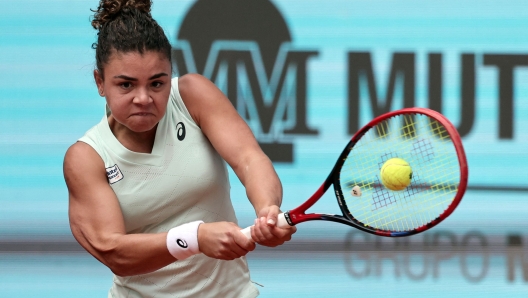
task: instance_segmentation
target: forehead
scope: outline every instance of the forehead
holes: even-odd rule
[[[125,72],[130,74],[135,73],[148,75],[151,72],[170,72],[171,68],[171,63],[167,57],[163,53],[155,51],[146,51],[142,53],[136,52],[120,52],[114,51],[111,55],[105,67],[105,73]]]

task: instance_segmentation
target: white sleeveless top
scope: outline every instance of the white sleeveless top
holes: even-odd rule
[[[230,187],[226,165],[189,114],[178,91],[178,79],[174,77],[166,113],[158,124],[152,154],[133,152],[125,148],[115,137],[110,129],[106,114],[101,122],[92,128],[79,140],[92,146],[101,157],[104,162],[110,184],[118,199],[124,219],[127,233],[153,233],[166,232],[173,227],[189,222],[199,220],[206,222],[228,221],[238,223],[230,198]],[[241,258],[231,261],[226,261],[210,258],[201,253],[181,261],[177,261],[152,273],[126,277],[114,276],[114,283],[107,297],[256,297],[260,293],[250,281],[246,258]]]

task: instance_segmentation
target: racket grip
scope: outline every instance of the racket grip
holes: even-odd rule
[[[276,224],[277,227],[282,228],[290,227],[290,226],[286,220],[284,213],[280,213],[279,215],[278,213],[278,220]],[[240,230],[248,239],[251,239],[251,227],[253,227],[253,225]]]

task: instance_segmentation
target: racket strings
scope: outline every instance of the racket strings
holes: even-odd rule
[[[442,187],[437,187],[436,188],[437,184],[432,183],[431,188],[433,191],[435,193],[426,198],[422,198],[420,202],[422,208],[417,208],[419,204],[415,200],[417,197],[417,193],[415,192],[404,193],[404,197],[409,196],[410,200],[406,201],[408,202],[406,212],[402,218],[409,219],[416,225],[417,221],[421,225],[425,224],[431,220],[435,219],[439,214],[438,212],[445,210],[445,207],[438,211],[437,207],[447,205],[448,207],[447,201],[449,203],[452,199],[450,198],[443,202],[439,196],[444,197],[444,193],[441,191],[445,191],[447,184],[442,184]],[[390,221],[383,227],[391,228],[390,225],[394,221]],[[445,175],[438,177],[441,181],[446,179]],[[420,187],[421,191],[425,189],[424,187]],[[416,221],[412,221],[415,217]]]
[[[393,231],[409,231],[424,225],[434,220],[448,208],[457,193],[460,176],[457,155],[448,133],[444,126],[437,121],[421,114],[405,115],[396,116],[381,122],[369,130],[355,145],[346,159],[340,174],[340,181],[347,207],[355,219],[368,226],[378,229]],[[387,160],[395,157],[402,158],[410,164],[413,173],[410,185],[402,191],[393,191],[386,188],[381,182],[380,169]],[[359,197],[351,195],[350,190],[356,185],[361,188],[362,195]]]
[[[420,218],[416,218],[420,224],[424,224],[424,217],[425,211],[430,211],[431,208],[434,208],[434,206],[427,208],[423,208],[423,212],[410,212],[409,207],[407,208],[407,212],[405,218],[411,218],[418,214]],[[413,124],[411,129],[404,127],[404,133],[405,131],[404,137],[412,135],[416,132],[416,130]],[[431,154],[430,152],[423,152],[423,150],[419,150],[421,156],[423,161],[429,161]],[[430,202],[434,200],[434,198],[430,198],[432,199],[422,201],[423,204]],[[410,202],[413,210],[417,209],[414,208],[416,204],[411,200]],[[408,117],[405,118],[407,126],[411,125]],[[384,226],[389,226],[393,221],[385,222]],[[423,142],[423,139],[418,142],[419,145],[427,143],[428,142]],[[417,143],[414,143],[413,146],[416,152]],[[437,134],[437,129],[433,131]],[[419,146],[419,148],[423,148],[425,146]],[[414,193],[411,197],[412,198],[414,197]],[[415,222],[412,219],[411,222]],[[422,154],[426,153],[426,155]],[[427,156],[427,158],[424,157]],[[431,146],[426,146],[429,147]],[[431,150],[426,150],[429,151]],[[426,212],[429,213],[431,212]]]

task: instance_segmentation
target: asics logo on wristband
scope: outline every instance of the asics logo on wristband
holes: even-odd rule
[[[176,242],[179,246],[183,248],[187,248],[188,246],[188,245],[185,240],[179,239],[177,239]]]
[[[204,222],[199,220],[199,221],[190,222],[173,228],[168,231],[166,241],[168,250],[172,256],[179,260],[183,260],[192,256],[200,253],[197,234],[199,225]]]

